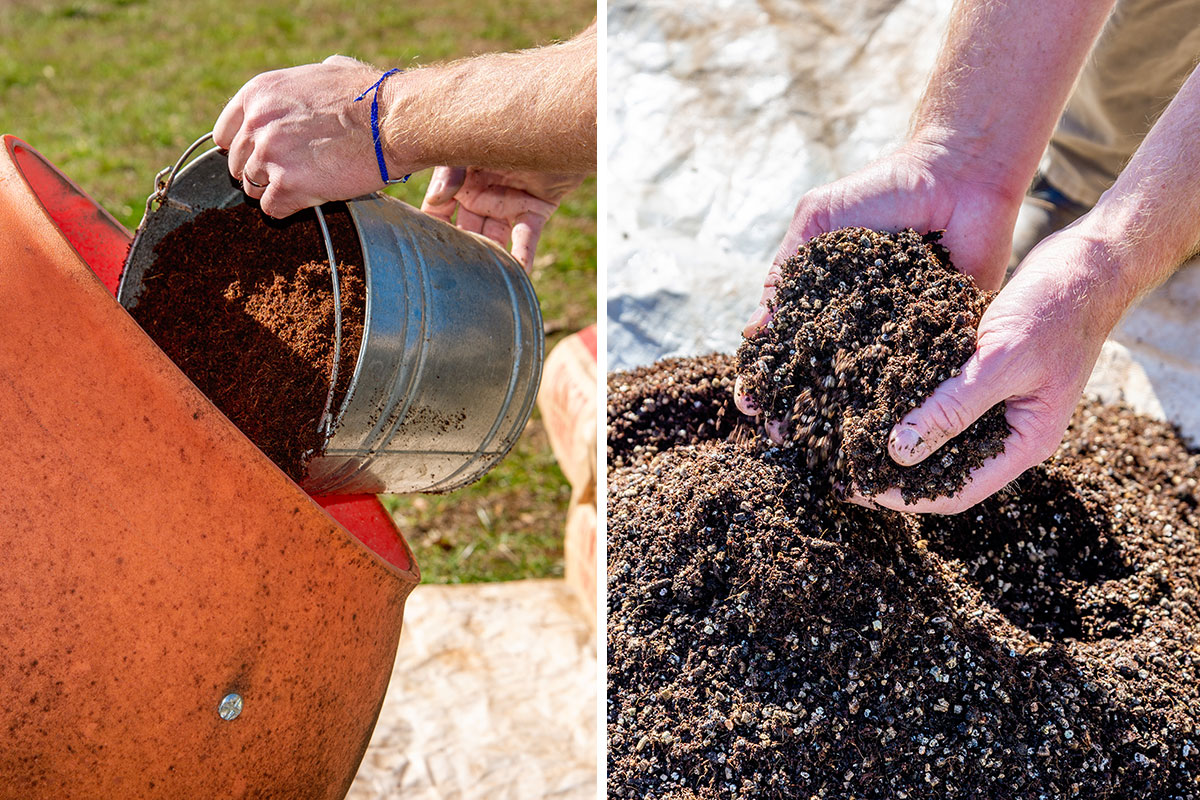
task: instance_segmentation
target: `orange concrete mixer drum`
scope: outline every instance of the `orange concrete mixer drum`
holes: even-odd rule
[[[126,230],[20,139],[0,139],[0,292],[6,341],[0,352],[0,411],[9,439],[0,456],[0,666],[0,798],[341,798],[353,780],[382,702],[400,633],[404,601],[419,578],[407,547],[374,498],[327,498],[324,511],[247,440],[183,375],[130,318],[112,295],[129,240]],[[334,518],[365,533],[358,538]]]

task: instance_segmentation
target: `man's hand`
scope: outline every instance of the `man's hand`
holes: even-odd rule
[[[905,506],[894,492],[870,498],[878,504],[910,511],[960,512],[994,492],[1055,450],[1107,334],[1137,295],[1160,283],[1200,248],[1200,146],[1192,133],[1200,123],[1200,76],[1193,72],[1114,184],[1089,213],[1033,250],[981,319],[976,351],[959,376],[946,382],[892,431],[888,452],[900,464],[918,463],[1000,400],[1007,400],[1007,418],[1013,429],[1004,453],[984,463],[957,496]],[[856,224],[874,228],[909,226],[922,230],[946,228],[945,242],[958,266],[986,289],[999,285],[1018,203],[1087,53],[1113,5],[1110,0],[1090,4],[1064,0],[989,3],[968,1],[954,4],[949,31],[915,115],[911,140],[897,153],[844,180],[818,190],[802,200],[783,248],[784,256],[803,239],[828,228]],[[766,322],[775,278],[768,276],[763,303],[745,330],[751,336]],[[759,410],[739,392],[738,406],[751,415]],[[955,165],[954,152],[975,156]]]
[[[955,513],[971,507],[1053,453],[1057,447],[1106,336],[1136,297],[1160,283],[1200,249],[1200,195],[1195,188],[1200,178],[1200,145],[1187,135],[1200,123],[1200,73],[1193,72],[1116,181],[1089,213],[1032,250],[980,321],[976,351],[959,376],[946,381],[918,408],[909,413],[891,432],[888,454],[902,466],[918,463],[966,428],[994,404],[1004,399],[1012,432],[1003,452],[976,469],[959,495],[905,506],[897,491],[859,500],[905,511]]]
[[[896,152],[869,165],[847,177],[809,192],[798,203],[791,224],[775,256],[772,273],[797,250],[800,244],[821,233],[852,226],[894,231],[909,227],[921,232],[945,230],[942,242],[950,251],[958,270],[973,276],[982,288],[998,289],[1002,280],[1021,196],[995,187],[982,168],[977,170],[970,157],[956,153],[940,143],[908,142]]]
[[[343,56],[333,56],[320,63],[262,73],[245,84],[223,110],[214,127],[214,144],[228,150],[231,175],[242,182],[246,195],[259,199],[263,212],[281,219],[302,209],[328,201],[349,199],[376,191],[383,186],[375,154],[370,121],[370,95],[357,103],[353,99],[378,79],[383,72],[363,63]],[[401,176],[409,170],[406,165],[388,163],[389,171]],[[386,92],[390,82],[404,78],[395,74],[378,89]]]
[[[851,496],[852,501],[910,512],[958,513],[992,495],[1029,468],[1048,458],[1057,449],[1105,338],[1127,305],[1128,291],[1124,290],[1114,256],[1079,223],[1043,241],[1031,252],[1007,286],[997,296],[980,320],[976,350],[960,374],[942,383],[928,399],[893,428],[888,447],[891,458],[905,467],[919,463],[1001,401],[1007,401],[1007,418],[1012,430],[1003,452],[976,469],[958,495],[905,504],[898,489],[873,497]]]
[[[977,174],[970,159],[943,146],[927,142],[910,142],[894,153],[845,178],[807,193],[798,204],[788,231],[769,270],[759,304],[743,331],[750,338],[766,327],[771,318],[770,302],[774,295],[782,264],[805,242],[819,234],[851,226],[896,231],[908,227],[918,231],[945,230],[942,242],[949,250],[956,266],[986,288],[999,288],[1006,267],[1014,222],[1021,198],[1019,193],[1001,190]],[[738,409],[752,416],[758,413],[756,405],[741,391],[740,382],[734,392]],[[783,440],[777,423],[767,421],[767,433],[778,442]]]
[[[389,175],[397,177],[441,164],[471,164],[494,169],[594,172],[596,160],[596,22],[570,41],[513,53],[486,54],[390,76],[378,89],[379,137]],[[384,72],[345,56],[331,56],[325,62],[264,73],[250,80],[225,107],[214,127],[215,144],[229,151],[230,172],[250,197],[260,198],[264,212],[278,218],[326,201],[350,199],[382,188],[370,117],[372,95],[355,102]]]
[[[507,248],[511,245],[511,253],[527,272],[531,269],[536,248],[543,226],[566,194],[579,186],[585,177],[581,175],[467,168],[437,167],[434,173],[422,205],[422,211],[450,223],[457,210],[457,228],[481,234]]]

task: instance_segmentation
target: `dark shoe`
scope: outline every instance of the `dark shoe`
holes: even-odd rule
[[[1067,197],[1039,174],[1022,202],[1014,228],[1012,253],[1008,269],[1009,275],[1031,250],[1043,239],[1073,222],[1092,208]]]

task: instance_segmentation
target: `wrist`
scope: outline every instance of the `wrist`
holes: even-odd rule
[[[1140,293],[1144,290],[1139,279],[1141,272],[1140,254],[1137,249],[1128,247],[1119,227],[1103,215],[1095,215],[1093,210],[1072,225],[1046,240],[1066,249],[1048,248],[1051,258],[1059,263],[1045,265],[1051,269],[1063,269],[1067,281],[1066,294],[1088,310],[1080,324],[1091,329],[1093,334],[1102,338],[1108,334]],[[1062,259],[1054,258],[1058,253],[1063,253]]]
[[[1096,205],[1081,221],[1093,235],[1105,242],[1119,268],[1130,296],[1130,303],[1159,284],[1195,253],[1196,243],[1189,227],[1170,224],[1179,213],[1153,196],[1147,196],[1143,190],[1155,188],[1153,183],[1129,179],[1123,174],[1117,184],[1104,193]]]
[[[444,164],[428,137],[423,135],[423,122],[425,111],[422,107],[423,99],[432,95],[428,94],[431,73],[438,68],[423,68],[398,73],[388,78],[380,87],[379,102],[379,131],[385,159],[389,172],[395,177]]]
[[[940,124],[915,122],[901,150],[927,164],[931,170],[960,182],[971,184],[990,193],[1002,203],[1015,209],[1020,203],[1030,183],[1032,170],[1014,169],[1012,160],[1003,156],[989,136]]]

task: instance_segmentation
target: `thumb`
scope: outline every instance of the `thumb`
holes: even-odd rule
[[[911,466],[921,462],[945,443],[965,430],[992,407],[1008,397],[1011,393],[996,373],[985,368],[977,351],[967,362],[958,376],[946,380],[919,406],[908,413],[891,431],[888,443],[889,456],[901,466]]]
[[[805,194],[797,203],[788,230],[780,244],[773,261],[774,266],[782,264],[795,255],[800,246],[817,235],[833,229],[830,220],[828,189],[822,186]],[[840,224],[836,227],[846,227]]]
[[[434,206],[443,204],[452,199],[464,184],[466,175],[466,168],[439,166],[434,169],[424,200],[425,204]]]

